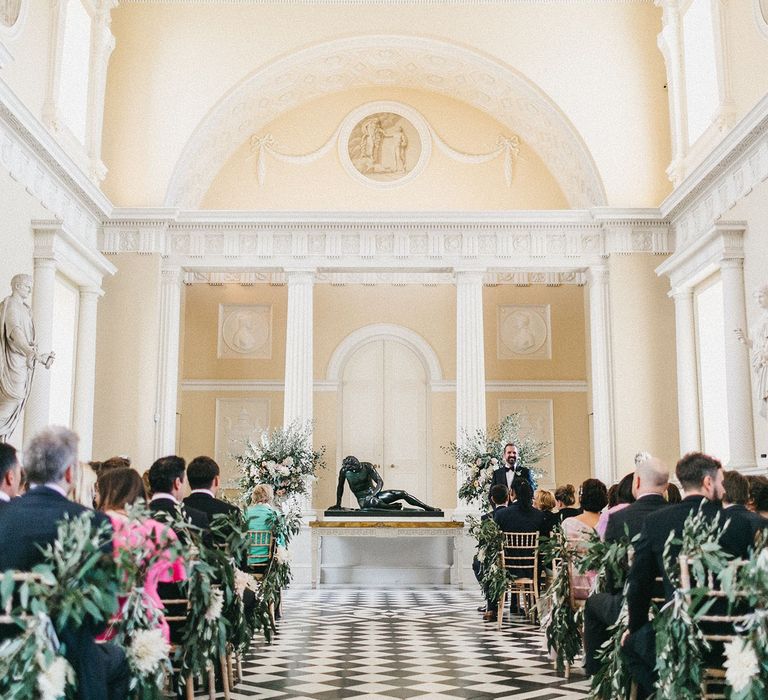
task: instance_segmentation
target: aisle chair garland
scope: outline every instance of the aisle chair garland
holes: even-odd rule
[[[120,589],[120,575],[112,554],[112,529],[107,521],[95,526],[90,512],[73,518],[66,517],[59,523],[56,540],[43,549],[43,561],[31,571],[40,576],[41,581],[26,581],[17,586],[11,571],[5,573],[0,584],[0,603],[4,608],[10,600],[13,607],[12,614],[22,631],[21,635],[4,641],[0,647],[0,696],[5,700],[26,700],[30,698],[45,700],[59,700],[75,689],[75,679],[71,667],[61,654],[57,634],[67,627],[77,628],[87,625],[96,628],[103,626],[117,611],[117,595]],[[23,615],[32,615],[36,621],[29,627],[22,619]]]
[[[486,600],[496,601],[500,600],[508,584],[514,579],[501,564],[500,552],[503,545],[503,536],[493,518],[480,519],[473,516],[468,516],[469,534],[477,540],[477,558],[481,565],[481,571],[480,584]]]

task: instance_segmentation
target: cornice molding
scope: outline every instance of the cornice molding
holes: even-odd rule
[[[121,5],[222,5],[245,6],[276,5],[431,5],[499,5],[503,6],[528,5],[611,5],[653,5],[655,0],[118,0]]]

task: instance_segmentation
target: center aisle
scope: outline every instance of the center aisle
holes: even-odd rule
[[[232,700],[259,698],[307,698],[329,700],[352,698],[382,699],[407,698],[499,698],[575,699],[586,698],[587,684],[580,674],[568,681],[558,676],[542,651],[543,635],[517,617],[498,631],[495,624],[484,623],[475,608],[482,602],[477,592],[448,589],[329,589],[287,591],[284,617],[272,646],[257,641],[245,662],[243,680],[232,694]]]

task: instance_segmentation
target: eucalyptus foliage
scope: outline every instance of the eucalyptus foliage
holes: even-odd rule
[[[479,519],[469,515],[467,520],[469,527],[469,532],[477,541],[477,559],[481,564],[482,570],[480,584],[487,601],[499,601],[506,589],[511,577],[501,565],[500,554],[503,543],[503,535],[493,518]]]
[[[593,592],[612,592],[623,587],[628,575],[628,557],[631,544],[629,537],[627,525],[625,523],[625,532],[623,537],[610,542],[602,540],[595,530],[590,532],[587,540],[580,545],[582,549],[574,564],[579,573],[584,574],[590,571],[595,572],[595,577],[593,585]]]
[[[600,669],[591,677],[589,696],[590,700],[624,700],[630,697],[631,683],[631,677],[622,653],[622,640],[628,627],[628,613],[626,601],[623,603],[617,622],[607,629],[610,635],[597,652],[596,657],[600,662]]]

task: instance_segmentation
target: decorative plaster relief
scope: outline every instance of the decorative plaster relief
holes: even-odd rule
[[[768,37],[768,0],[754,0],[754,7],[756,23],[764,36]]]
[[[551,359],[551,336],[550,309],[549,305],[499,305],[497,309],[498,326],[497,339],[497,355],[499,359]]]
[[[236,461],[232,457],[243,452],[247,440],[255,440],[269,428],[270,401],[266,398],[230,399],[216,398],[215,459],[220,466],[225,487],[235,487],[238,474]]]
[[[229,359],[271,359],[271,330],[272,326],[271,305],[236,305],[220,304],[219,311],[218,358]]]
[[[539,486],[543,488],[552,489],[556,486],[555,475],[554,442],[553,423],[553,399],[500,399],[498,403],[500,420],[505,416],[515,413],[520,414],[521,419],[519,437],[523,438],[530,436],[536,440],[549,443],[547,450],[549,454],[536,465],[543,473],[539,480]]]

